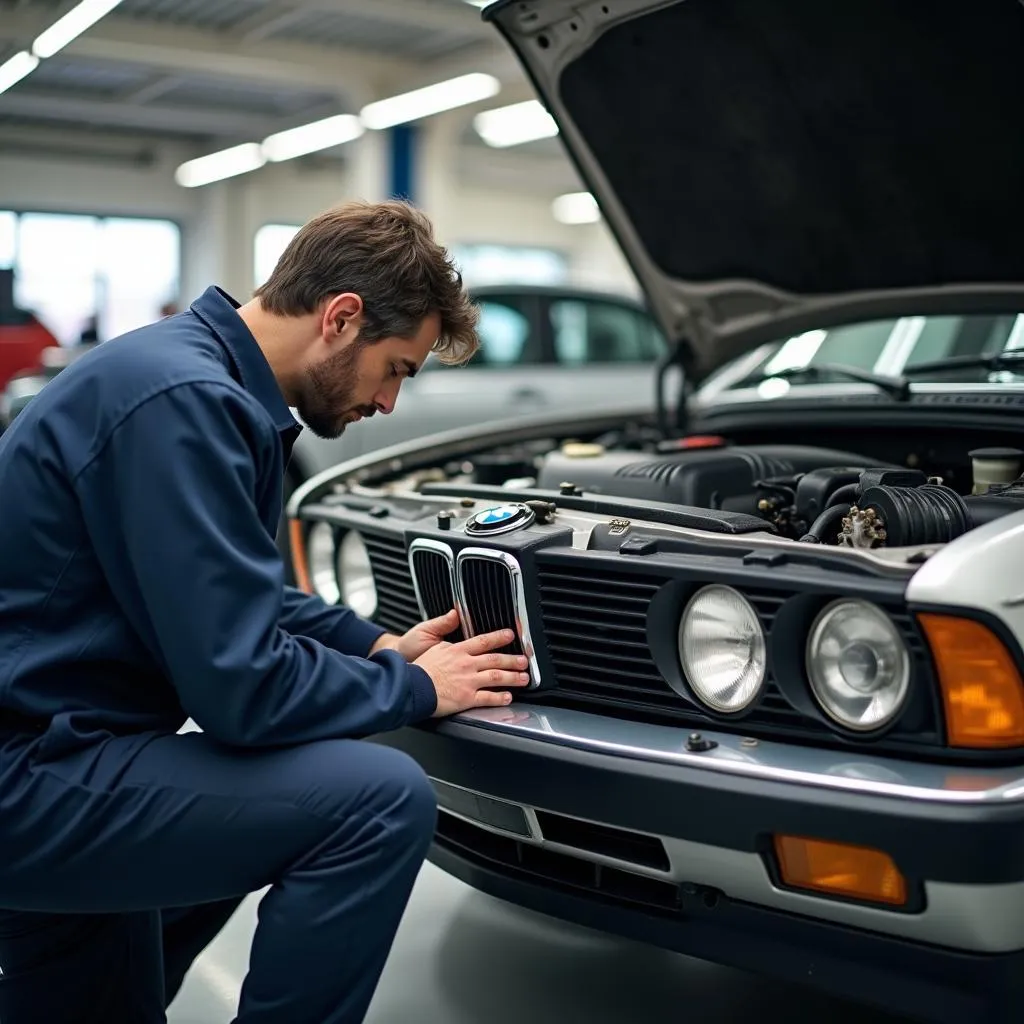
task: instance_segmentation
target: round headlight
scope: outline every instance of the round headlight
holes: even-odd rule
[[[766,674],[766,645],[764,633],[756,613],[747,600],[731,587],[711,585],[698,590],[687,605],[679,628],[679,652],[685,675],[696,696],[711,709],[723,713],[735,713],[748,707],[758,695]]]
[[[820,613],[813,626],[808,640],[807,667],[811,688],[821,707],[836,722],[850,730],[867,731],[877,729],[891,722],[901,710],[909,689],[910,661],[907,649],[898,631],[887,615],[874,605],[863,601],[843,599],[832,603]]]
[[[364,618],[371,618],[377,610],[377,591],[369,554],[363,539],[356,531],[348,531],[338,548],[337,571],[337,579],[340,586],[340,595],[343,603]]]
[[[335,569],[334,532],[330,524],[323,522],[318,522],[311,527],[307,535],[306,545],[309,576],[315,593],[328,603],[333,604],[338,602],[340,595]]]

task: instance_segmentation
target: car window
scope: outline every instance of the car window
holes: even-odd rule
[[[663,336],[651,318],[642,311],[611,302],[581,299],[553,300],[548,307],[556,361],[564,365],[653,362],[661,357],[666,348]]]
[[[814,330],[783,340],[768,348],[763,357],[725,387],[730,388],[747,387],[762,378],[788,369],[835,364],[886,374],[912,373],[915,366],[955,357],[983,356],[1000,352],[1005,348],[1024,347],[1024,317],[1009,315],[917,316],[857,323],[828,329]],[[971,381],[987,379],[985,369],[955,369],[943,372],[935,379]]]
[[[789,339],[754,372],[770,374],[798,367],[836,363],[871,371],[882,355],[897,323],[895,319],[842,326],[829,330],[813,330]]]
[[[541,345],[536,331],[532,329],[528,306],[524,300],[516,297],[488,297],[477,302],[480,313],[478,332],[481,342],[480,348],[468,365],[476,367],[506,367],[535,364],[541,361]]]

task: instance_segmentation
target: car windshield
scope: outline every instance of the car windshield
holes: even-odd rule
[[[788,376],[790,383],[799,383],[796,370],[823,368],[807,380],[813,383],[850,383],[840,372],[830,377],[828,366],[846,367],[888,377],[905,377],[912,381],[975,383],[1024,382],[1024,314],[920,316],[866,322],[813,331],[763,346],[748,357],[735,361],[717,373],[720,388],[733,389],[749,387]],[[1003,354],[1011,354],[1004,365],[991,365]],[[1020,355],[1021,365],[1014,364],[1012,355]]]

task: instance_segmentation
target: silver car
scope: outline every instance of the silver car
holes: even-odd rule
[[[513,703],[375,737],[412,754],[435,782],[441,815],[431,860],[476,888],[527,908],[699,957],[801,982],[917,1019],[949,1023],[1019,1021],[1024,1000],[1024,650],[1024,135],[1015,98],[1024,96],[1024,5],[1007,0],[918,4],[873,0],[847,5],[805,0],[499,0],[484,12],[518,54],[637,275],[686,383],[671,403],[482,426],[356,458],[300,487],[289,507],[301,541],[294,558],[301,583],[398,631],[456,606],[459,637],[511,626],[533,682]]]

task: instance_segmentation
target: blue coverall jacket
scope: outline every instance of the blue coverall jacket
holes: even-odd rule
[[[291,745],[326,738],[365,736],[428,718],[435,709],[435,692],[427,674],[390,650],[365,657],[383,631],[353,614],[286,586],[275,537],[281,511],[284,468],[299,430],[262,352],[226,293],[212,287],[184,313],[98,346],[57,376],[0,437],[0,715],[23,717],[40,736],[31,753],[36,762],[84,748],[105,738],[177,731],[191,716],[206,734],[226,744],[244,747]]]

